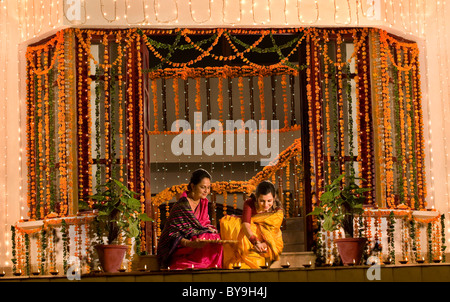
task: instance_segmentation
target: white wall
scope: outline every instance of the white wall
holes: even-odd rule
[[[427,185],[429,207],[433,206],[449,216],[449,143],[450,119],[446,118],[449,113],[449,75],[448,34],[450,27],[446,18],[449,12],[449,4],[444,0],[277,0],[91,0],[1,0],[0,5],[0,267],[11,264],[9,227],[27,213],[26,205],[25,110],[25,54],[26,46],[48,36],[61,29],[69,26],[90,27],[132,27],[141,26],[159,28],[191,27],[196,28],[221,27],[278,27],[319,26],[364,26],[379,27],[397,35],[419,42],[421,53],[422,98],[425,128]],[[447,236],[450,240],[450,231]]]

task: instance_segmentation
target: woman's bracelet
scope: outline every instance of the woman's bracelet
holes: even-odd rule
[[[252,235],[249,239],[249,240],[252,244],[253,245],[257,244],[257,239],[255,235]]]

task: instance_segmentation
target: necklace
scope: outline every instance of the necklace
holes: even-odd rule
[[[198,206],[200,202],[200,200],[197,202],[195,202],[192,198],[188,197],[187,196],[188,201],[193,212],[195,212],[195,211]]]

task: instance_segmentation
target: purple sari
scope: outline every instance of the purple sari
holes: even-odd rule
[[[216,240],[220,239],[220,235],[210,229],[215,229],[211,224],[208,212],[208,199],[201,199],[199,204],[193,213],[186,196],[185,192],[175,205],[174,205],[166,222],[159,241],[157,254],[162,267],[170,267],[170,269],[186,269],[193,268],[197,269],[212,268],[221,268],[223,253],[222,245],[218,244],[209,243],[201,248],[197,248],[185,247],[180,244],[182,238],[192,240],[197,239]]]

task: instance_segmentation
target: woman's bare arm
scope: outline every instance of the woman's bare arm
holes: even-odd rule
[[[263,253],[267,251],[267,245],[265,242],[261,242],[257,240],[256,239],[256,243],[254,245],[255,248],[258,253]],[[250,223],[246,222],[243,222],[243,227],[244,233],[249,239],[253,236],[255,235],[252,231],[250,227]]]

